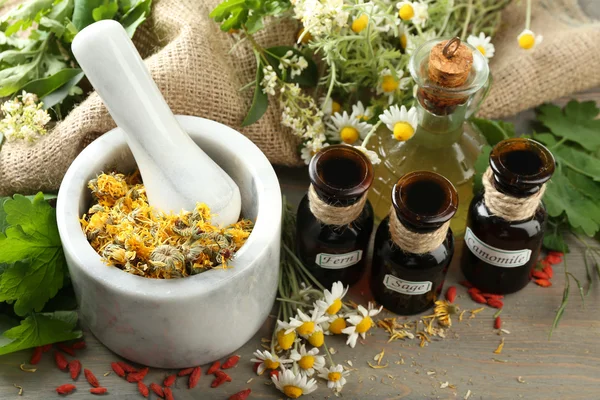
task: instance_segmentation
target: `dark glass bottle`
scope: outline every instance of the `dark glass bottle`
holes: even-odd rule
[[[365,154],[351,146],[345,145],[333,145],[325,148],[315,155],[309,164],[309,175],[312,184],[308,194],[301,200],[297,215],[297,250],[299,258],[315,277],[326,287],[330,287],[333,282],[340,281],[346,285],[351,285],[359,280],[365,268],[368,246],[373,227],[373,209],[366,198],[366,194],[373,180],[373,169],[371,163]],[[317,212],[314,207],[319,204],[323,207]],[[355,209],[350,213],[348,207]]]
[[[503,141],[495,146],[490,156],[490,168],[484,176],[490,186],[472,200],[468,213],[468,220],[461,266],[465,277],[475,286],[484,292],[502,294],[512,293],[521,289],[529,282],[532,269],[536,263],[542,244],[547,215],[544,207],[540,200],[542,187],[551,177],[555,168],[555,161],[549,150],[537,142],[522,137]],[[502,214],[498,209],[498,200],[502,206],[509,202],[521,202],[519,208],[525,211],[515,219]],[[490,197],[490,191],[506,195],[500,200]]]
[[[393,208],[389,216],[382,221],[376,233],[372,268],[371,287],[376,301],[390,311],[402,315],[410,315],[419,313],[431,307],[441,293],[448,267],[454,252],[454,238],[448,223],[458,209],[458,195],[452,183],[438,173],[423,171],[417,171],[405,175],[397,182],[392,191],[392,200]],[[398,223],[405,230],[401,237],[392,233]],[[413,243],[407,243],[405,239],[410,237]],[[389,220],[397,217],[396,221]]]

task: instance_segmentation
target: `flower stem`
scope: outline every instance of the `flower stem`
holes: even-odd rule
[[[325,349],[325,351],[328,357],[330,364],[330,366],[335,366],[335,362],[333,360],[332,356],[326,343],[324,338],[324,342],[323,345]]]
[[[381,121],[378,121],[372,128],[367,135],[363,141],[362,146],[366,148],[369,140],[374,134],[378,128],[381,124]]]
[[[529,30],[530,28],[531,18],[532,4],[532,0],[527,0],[526,13],[526,18],[525,29]]]
[[[285,298],[278,297],[277,300],[283,302],[284,302],[301,305],[305,307],[310,307],[310,305],[304,302],[297,301]]]
[[[473,8],[473,0],[469,0],[468,6],[467,8],[467,12],[461,35],[461,40],[465,40],[468,29],[468,28],[470,21]]]
[[[288,246],[284,244],[283,247],[293,260],[296,267],[300,268],[310,279],[318,288],[324,291],[325,289],[317,279],[313,277],[311,273],[305,268],[303,264],[297,257],[294,253]]]

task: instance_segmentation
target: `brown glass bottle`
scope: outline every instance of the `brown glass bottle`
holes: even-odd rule
[[[431,307],[442,291],[446,273],[454,252],[454,238],[448,223],[458,209],[458,198],[456,190],[450,181],[437,173],[424,171],[417,171],[404,175],[392,189],[392,211],[381,223],[376,233],[372,268],[371,287],[376,301],[390,311],[402,315],[410,315],[419,313]],[[392,234],[390,228],[390,218],[397,218],[392,225],[400,223],[405,231],[403,237],[413,237],[414,244],[409,245],[398,238],[397,233]],[[435,240],[430,240],[435,231]]]
[[[555,161],[549,150],[537,142],[522,137],[499,142],[493,149],[490,158],[489,182],[492,190],[507,196],[501,207],[506,201],[531,200],[531,207],[524,206],[520,209],[532,209],[516,219],[504,217],[497,210],[495,203],[486,190],[474,197],[469,208],[465,241],[466,247],[463,252],[461,263],[462,270],[466,278],[476,287],[485,292],[501,294],[513,293],[523,288],[530,281],[530,275],[538,257],[542,244],[547,215],[544,207],[540,200],[542,187],[551,177],[555,168]]]
[[[366,199],[366,194],[373,180],[373,169],[370,161],[361,151],[347,145],[333,145],[325,148],[315,155],[309,164],[309,174],[312,186],[299,204],[297,216],[297,252],[301,261],[324,286],[330,287],[333,282],[340,281],[346,285],[352,285],[360,279],[365,268],[367,250],[374,223],[373,210],[370,203]],[[314,207],[319,204],[326,206],[318,212]],[[353,213],[348,213],[348,207],[354,208]]]

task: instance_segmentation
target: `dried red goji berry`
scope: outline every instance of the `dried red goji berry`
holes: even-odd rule
[[[474,301],[481,304],[486,304],[487,302],[487,300],[481,294],[472,292],[471,294],[470,292],[470,296],[472,299]]]
[[[447,301],[451,303],[454,303],[456,297],[457,291],[456,287],[454,286],[452,286],[447,289],[446,294],[445,296]]]
[[[42,350],[44,353],[49,351],[50,349],[51,351],[52,345],[53,344],[47,344],[43,346],[42,345]]]
[[[195,369],[194,367],[190,367],[190,368],[183,369],[179,371],[177,375],[181,377],[184,376],[190,375],[194,370]]]
[[[200,367],[195,367],[193,371],[190,375],[188,383],[188,388],[190,389],[194,388],[197,384],[201,376],[201,371]]]
[[[146,399],[149,395],[149,390],[148,388],[143,382],[139,381],[137,382],[138,390],[142,396],[146,397]]]
[[[127,373],[133,373],[138,372],[138,370],[132,366],[124,362],[121,361],[116,363]]]
[[[59,394],[64,395],[70,394],[72,391],[76,389],[76,386],[72,384],[65,384],[56,388],[56,392]]]
[[[487,304],[491,307],[501,309],[499,308],[503,308],[503,303],[501,300],[495,299],[488,299]]]
[[[101,387],[98,387],[90,389],[90,393],[98,395],[107,393],[107,388]]]
[[[175,375],[170,375],[165,378],[163,384],[164,386],[169,387],[173,385],[175,381],[177,376]]]
[[[215,388],[220,386],[221,384],[225,383],[225,379],[223,378],[216,377],[212,382],[211,384],[211,388]]]
[[[551,264],[558,264],[562,262],[563,254],[564,253],[554,252],[550,251],[548,254],[545,258],[546,261]]]
[[[549,280],[541,279],[536,279],[534,282],[538,285],[542,287],[548,287],[552,286],[552,284]]]
[[[240,359],[240,357],[239,355],[235,355],[230,357],[222,364],[221,369],[228,369],[232,368],[236,366]]]
[[[36,347],[34,350],[34,351],[30,360],[29,364],[33,365],[37,365],[40,361],[43,353],[42,347]]]
[[[76,355],[74,350],[70,347],[62,343],[57,344],[57,346],[59,349],[65,353],[74,357]]]
[[[165,400],[174,400],[174,398],[171,389],[168,387],[166,387],[164,388]]]
[[[542,271],[535,270],[532,272],[532,276],[535,278],[540,279],[549,279],[549,277],[546,273]]]
[[[67,368],[69,363],[68,362],[62,353],[55,351],[54,354],[54,358],[57,366],[60,370],[64,370]]]
[[[86,348],[86,344],[85,341],[81,341],[74,343],[71,347],[76,350],[82,349]]]
[[[162,398],[164,398],[164,392],[161,386],[155,383],[151,383],[149,387],[156,395]]]
[[[480,293],[480,295],[487,299],[492,299],[501,300],[505,297],[502,295],[494,294],[484,293]]]
[[[97,378],[95,376],[89,369],[84,369],[84,375],[89,384],[94,387],[100,387],[99,382]]]
[[[231,382],[232,380],[232,378],[226,373],[222,371],[218,371],[214,373],[217,378],[221,378],[223,379],[227,382]]]
[[[127,381],[131,383],[141,381],[143,380],[149,371],[149,368],[146,367],[141,369],[137,372],[133,372],[128,374],[127,379]]]
[[[474,294],[480,294],[481,292],[480,290],[474,287],[471,288],[467,290],[467,291],[469,295]]]
[[[473,288],[473,286],[469,281],[465,280],[461,281],[458,283],[464,287],[469,288]]]
[[[549,264],[543,267],[543,271],[548,277],[550,280],[553,276],[553,267]]]
[[[249,396],[251,392],[251,389],[248,388],[235,394],[230,396],[228,399],[229,400],[246,400]]]
[[[73,360],[69,362],[68,366],[71,378],[74,380],[76,380],[80,373],[81,369],[81,365],[80,361],[76,360]]]
[[[271,378],[274,376],[278,377],[279,375],[279,370],[270,370],[269,375],[270,379]]]
[[[120,377],[125,377],[125,372],[121,366],[116,362],[112,362],[111,365],[111,367],[116,374]]]
[[[494,328],[496,329],[500,329],[502,324],[501,318],[499,316],[495,318],[494,324]]]
[[[220,361],[215,361],[209,368],[207,372],[207,376],[208,375],[214,374],[214,372],[220,369],[221,365]]]

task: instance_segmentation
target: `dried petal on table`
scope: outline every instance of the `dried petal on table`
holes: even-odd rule
[[[502,338],[500,343],[494,352],[496,354],[501,354],[504,346],[504,342],[505,342],[504,338]]]

